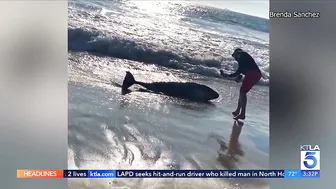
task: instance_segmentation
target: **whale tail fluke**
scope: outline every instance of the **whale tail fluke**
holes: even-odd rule
[[[126,75],[123,82],[122,87],[123,90],[126,90],[131,86],[135,84],[136,84],[136,80],[135,80],[133,75],[128,71],[126,71]]]

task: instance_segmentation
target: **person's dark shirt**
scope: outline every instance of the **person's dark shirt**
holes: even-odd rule
[[[238,52],[240,53],[240,57],[238,61],[238,70],[234,73],[229,75],[229,77],[233,77],[237,76],[241,74],[245,74],[250,71],[254,71],[261,72],[255,61],[248,53],[244,52]]]

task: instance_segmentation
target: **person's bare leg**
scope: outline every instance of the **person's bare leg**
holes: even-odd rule
[[[235,119],[245,119],[245,115],[247,103],[247,95],[246,93],[241,91],[240,94],[240,96],[241,110],[240,114],[235,117]]]
[[[232,115],[235,116],[239,115],[240,114],[241,106],[241,98],[239,94],[239,96],[237,108],[233,113],[232,111]]]

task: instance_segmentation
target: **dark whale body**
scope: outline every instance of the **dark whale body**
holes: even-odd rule
[[[156,93],[179,98],[192,100],[195,101],[209,101],[215,99],[219,97],[219,94],[215,91],[209,87],[204,85],[191,82],[159,82],[147,83],[136,81],[131,73],[127,71],[122,86],[122,90],[124,91],[128,90],[128,88],[135,84],[137,84],[147,89],[147,90],[148,91],[144,90],[143,91]]]

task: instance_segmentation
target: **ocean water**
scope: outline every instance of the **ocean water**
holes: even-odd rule
[[[68,49],[69,53],[68,67],[69,75],[69,168],[74,169],[268,169],[269,133],[269,45],[268,20],[221,9],[208,7],[190,2],[166,1],[92,1],[69,1]],[[69,188],[163,188],[238,188],[268,188],[267,182],[261,179],[123,179],[111,180],[107,179],[87,180],[69,180]],[[208,85],[219,93],[221,97],[210,104],[196,103],[155,94],[134,92],[123,96],[116,83],[121,84],[126,71],[130,71],[137,80],[146,82],[169,81],[189,81]],[[248,95],[247,116],[244,125],[236,124],[232,118],[231,112],[236,108],[240,84],[219,77],[219,68],[231,74],[237,68],[237,64],[230,56],[235,47],[241,47],[252,55],[262,70],[263,76],[258,86],[254,87]]]

